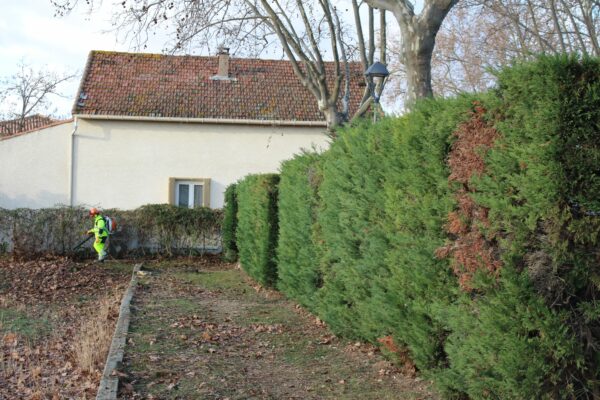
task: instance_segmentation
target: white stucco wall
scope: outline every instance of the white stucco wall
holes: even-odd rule
[[[80,119],[74,141],[75,152],[73,205],[90,205],[107,208],[133,209],[145,204],[169,202],[169,178],[211,178],[210,207],[222,208],[224,190],[231,183],[250,173],[277,172],[282,161],[290,158],[304,148],[327,148],[329,141],[324,127],[271,127],[248,125],[207,124],[168,122],[147,122]]]
[[[31,208],[51,207],[60,204],[68,204],[68,188],[69,182],[68,170],[69,138],[73,127],[72,123],[65,123],[55,126],[7,138],[0,140],[0,207],[11,209],[24,207]]]

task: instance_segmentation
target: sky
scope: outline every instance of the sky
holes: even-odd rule
[[[21,59],[36,69],[42,68],[58,72],[77,72],[78,76],[68,84],[63,85],[62,91],[68,98],[53,97],[51,101],[59,116],[69,117],[79,82],[90,50],[133,51],[127,43],[118,43],[115,33],[102,33],[110,29],[110,14],[102,11],[89,17],[85,12],[85,7],[66,17],[54,17],[55,12],[49,0],[0,0],[2,5],[2,13],[0,13],[0,79],[12,76],[16,71]],[[147,52],[161,52],[163,46],[158,43],[150,43]],[[106,0],[105,3],[110,4],[113,0]]]

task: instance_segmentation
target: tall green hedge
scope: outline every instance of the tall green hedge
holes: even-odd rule
[[[250,276],[264,285],[275,286],[277,279],[276,249],[278,232],[277,209],[279,175],[275,174],[262,174],[258,175],[248,175],[237,183],[238,209],[238,222],[236,238],[241,265]]]
[[[600,266],[598,262],[600,219],[594,215],[600,200],[599,172],[600,136],[600,61],[565,56],[557,58],[542,57],[537,62],[520,64],[502,71],[499,76],[499,105],[488,113],[502,136],[486,156],[486,173],[472,182],[474,189],[472,196],[477,203],[489,209],[490,224],[485,233],[496,242],[497,256],[502,263],[499,278],[492,279],[484,274],[475,281],[476,299],[464,294],[456,314],[449,319],[451,331],[446,348],[450,368],[440,375],[443,384],[473,398],[591,398],[599,395],[600,359],[596,349],[600,341]]]
[[[413,112],[398,120],[390,153],[384,188],[384,204],[385,234],[390,244],[383,255],[388,274],[375,277],[377,300],[372,312],[379,317],[380,323],[397,342],[408,347],[412,359],[420,370],[428,370],[443,364],[445,360],[443,345],[448,332],[447,314],[453,302],[457,287],[456,279],[451,274],[448,261],[435,258],[436,249],[442,246],[447,236],[444,229],[448,212],[456,205],[448,180],[448,169],[446,162],[452,133],[459,123],[467,119],[474,97],[464,96],[454,99],[425,101],[417,106]]]
[[[369,317],[369,306],[372,299],[372,283],[374,278],[386,271],[382,256],[388,245],[382,226],[385,222],[383,215],[384,193],[382,189],[386,172],[384,160],[392,133],[394,121],[388,118],[375,127],[366,123],[342,132],[323,158],[323,181],[319,191],[321,202],[317,218],[320,228],[321,268],[323,272],[323,287],[319,292],[319,313],[335,332],[352,337],[364,337],[374,340],[380,332],[380,327],[374,326]]]
[[[233,183],[226,188],[224,195],[223,222],[222,231],[222,237],[223,257],[225,261],[232,262],[236,261],[238,258],[238,250],[236,242],[237,220],[238,203],[236,189],[237,191],[237,184]]]
[[[277,248],[278,278],[277,287],[289,297],[295,299],[304,306],[313,311],[316,306],[316,293],[322,284],[322,275],[317,261],[318,253],[315,243],[316,217],[318,202],[317,190],[322,180],[322,174],[319,154],[305,152],[281,164],[281,179],[279,185],[279,239]]]
[[[305,154],[283,164],[280,190],[279,289],[317,312],[338,334],[379,343],[402,362],[409,356],[425,376],[434,380],[445,398],[544,399],[600,398],[600,199],[600,60],[571,57],[544,57],[500,71],[498,88],[487,94],[423,101],[404,117],[385,119],[375,125],[364,123],[341,131],[329,150],[321,155]],[[255,251],[256,261],[246,256],[256,278],[263,281],[270,258],[271,186],[256,176],[243,182],[247,196],[240,196],[240,230],[242,208],[247,207],[245,234],[237,233],[241,253],[245,242]],[[452,176],[462,167],[470,173],[462,180]],[[457,160],[474,165],[455,165],[450,160]]]

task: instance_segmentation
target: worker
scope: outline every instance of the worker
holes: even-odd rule
[[[98,254],[98,261],[103,263],[107,256],[106,248],[106,244],[109,234],[104,217],[101,214],[98,209],[92,207],[89,211],[89,216],[94,219],[94,227],[86,232],[89,235],[95,235],[95,240],[93,246]]]

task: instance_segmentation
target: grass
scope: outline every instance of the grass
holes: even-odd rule
[[[223,296],[236,299],[243,298],[249,301],[262,299],[257,295],[255,290],[247,284],[243,276],[236,270],[226,270],[224,271],[204,271],[195,273],[193,272],[175,272],[174,276],[182,281],[199,287],[205,290],[216,291],[220,291]]]
[[[13,333],[21,335],[29,340],[34,341],[48,334],[52,329],[51,323],[45,318],[38,318],[30,316],[24,311],[18,308],[2,308],[0,311],[0,333],[2,334]]]
[[[73,341],[73,354],[77,364],[85,371],[90,373],[96,370],[102,370],[111,344],[114,328],[113,324],[108,324],[111,315],[118,313],[118,310],[121,293],[118,291],[112,294],[108,294],[97,302],[97,308],[96,313],[89,318],[83,321]]]

